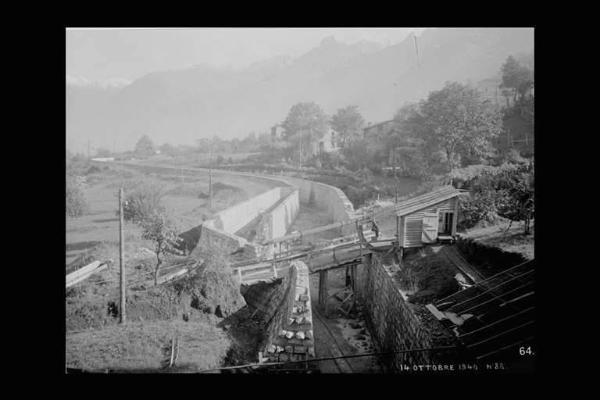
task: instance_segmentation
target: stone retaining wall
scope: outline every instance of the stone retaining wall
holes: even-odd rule
[[[300,205],[299,200],[299,189],[291,189],[288,194],[282,197],[281,201],[263,215],[261,220],[258,225],[257,230],[257,234],[255,240],[258,243],[281,236],[285,236],[298,215]]]
[[[309,283],[309,273],[307,265],[301,261],[293,261],[291,265],[289,276],[285,282],[287,286],[282,300],[273,317],[267,324],[265,336],[259,355],[260,362],[275,362],[308,360],[315,358],[311,302]],[[288,368],[305,368],[304,363],[292,364]]]
[[[342,190],[336,187],[322,183],[299,178],[283,176],[279,178],[300,189],[300,203],[311,205],[327,211],[330,217],[330,221],[324,221],[323,225],[334,222],[349,221],[354,215],[355,211],[353,205]],[[351,234],[354,227],[350,226],[349,229],[344,226],[342,235]]]
[[[249,199],[234,205],[216,214],[212,219],[212,226],[231,234],[234,234],[255,219],[262,213],[270,208],[282,199],[282,188],[278,187],[262,193]]]
[[[357,268],[357,280],[356,293],[357,297],[364,307],[366,318],[377,347],[381,352],[439,347],[453,345],[454,339],[429,312],[424,306],[410,304],[400,292],[395,281],[394,276],[400,271],[397,265],[384,265],[378,255],[364,256],[364,263]],[[449,351],[433,352],[422,352],[402,353],[385,356],[381,359],[388,369],[393,372],[401,371],[408,366],[439,363],[449,359],[453,355]]]
[[[280,186],[222,211],[211,221],[204,222],[201,231],[200,243],[217,243],[231,249],[236,250],[235,246],[244,247],[261,254],[269,250],[253,244],[234,234],[240,229],[282,198],[281,190],[287,187],[294,187],[298,189],[298,199],[299,203],[307,204],[326,211],[329,215],[329,220],[322,221],[322,225],[334,222],[343,222],[352,219],[355,213],[353,205],[342,190],[333,186],[300,178],[274,175],[258,175],[250,173],[213,169],[213,176],[224,175],[234,175],[247,177],[255,180],[276,184]],[[284,203],[282,209],[278,209],[273,212],[273,222],[265,221],[262,227],[269,226],[272,237],[284,236],[282,225],[291,225],[285,215],[287,209],[288,215],[294,212],[292,204]],[[187,173],[200,172],[208,173],[208,169],[200,168],[194,168],[145,165],[127,162],[114,162],[122,165],[153,172],[183,172]],[[341,227],[335,236],[345,236],[355,233],[355,227],[351,224]],[[289,201],[294,202],[294,194]],[[282,214],[285,221],[280,220]]]

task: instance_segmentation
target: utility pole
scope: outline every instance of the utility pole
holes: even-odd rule
[[[299,159],[298,168],[301,169],[302,165],[302,159],[301,161],[302,153],[302,139],[300,139],[299,144]]]
[[[119,236],[120,248],[119,252],[120,272],[120,323],[123,324],[126,322],[126,286],[124,266],[124,246],[123,213],[123,190],[122,186],[119,190]]]
[[[413,35],[414,42],[415,46],[416,53],[417,65],[420,70],[420,68],[419,53],[418,48],[416,35]]]
[[[212,183],[212,142],[209,148],[209,210],[212,210],[213,206],[213,202]]]
[[[398,183],[396,169],[396,163],[397,165],[396,158],[396,152],[394,152],[393,155],[393,159],[394,167],[393,165],[394,170],[394,174],[395,190],[395,204],[399,203],[398,202]]]
[[[88,137],[87,146],[87,156],[89,160],[90,157],[90,140]]]

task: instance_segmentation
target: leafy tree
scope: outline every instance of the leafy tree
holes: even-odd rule
[[[497,214],[497,202],[498,194],[495,189],[496,184],[496,180],[494,171],[486,170],[479,170],[479,175],[474,178],[470,178],[465,179],[470,190],[469,197],[461,198],[459,203],[460,209],[460,227],[465,228],[471,228],[481,221],[493,222],[496,218]]]
[[[513,221],[524,221],[524,234],[530,234],[530,224],[534,214],[534,178],[532,166],[528,165],[512,171],[505,171],[500,177],[498,184],[498,197],[497,204],[498,214],[506,218],[510,219],[511,223],[507,229],[508,230]]]
[[[143,135],[136,144],[134,152],[136,156],[141,157],[147,157],[155,154],[155,150],[154,145],[151,139],[147,135]]]
[[[164,211],[164,208],[161,203],[161,200],[164,194],[159,188],[149,183],[143,182],[125,192],[125,199],[123,207],[123,214],[124,220],[136,223],[140,223],[150,217],[155,213]]]
[[[208,153],[211,147],[211,139],[205,138],[201,138],[196,141],[197,143],[198,152],[203,153]]]
[[[533,84],[533,73],[529,68],[520,64],[513,56],[509,56],[501,68],[502,78],[501,87],[512,89],[514,96],[513,100],[517,101],[517,93],[522,97]]]
[[[154,285],[156,286],[158,282],[158,274],[161,266],[166,255],[177,251],[177,244],[182,241],[178,236],[178,231],[172,219],[163,211],[155,211],[148,217],[141,221],[142,233],[142,238],[153,242],[154,246],[153,250],[156,257],[156,265],[154,271]]]
[[[478,91],[458,83],[447,83],[443,89],[429,93],[428,99],[420,104],[418,115],[413,118],[413,125],[416,130],[415,135],[420,137],[423,141],[424,151],[429,157],[430,167],[443,166],[448,173],[462,164],[461,158],[466,158],[472,161],[483,159],[490,156],[492,148],[491,140],[497,136],[501,129],[501,116],[498,110],[489,102],[482,99]]]
[[[394,124],[388,135],[384,139],[384,146],[389,153],[389,165],[397,167],[401,174],[407,176],[422,177],[427,176],[430,172],[427,165],[422,148],[423,144],[421,137],[420,128],[422,123],[419,113],[419,104],[413,103],[405,105],[398,110],[393,118]]]
[[[163,143],[159,148],[159,149],[163,155],[164,154],[170,156],[175,156],[179,154],[179,150],[177,148],[172,145],[168,143]]]
[[[368,139],[359,139],[352,142],[342,149],[342,153],[348,162],[348,168],[354,171],[361,170],[365,168],[369,168],[376,157],[376,152],[371,145],[370,147]]]
[[[266,151],[270,149],[273,141],[271,134],[267,132],[263,132],[259,134],[257,138],[257,142],[259,150]]]
[[[80,217],[88,211],[89,207],[83,192],[83,185],[79,177],[72,175],[68,175],[66,182],[66,214],[70,217]]]
[[[284,131],[284,136],[299,152],[299,161],[301,162],[305,157],[312,142],[323,137],[327,131],[328,125],[328,118],[320,106],[313,102],[307,102],[303,103],[298,103],[292,106],[285,120],[282,124]]]
[[[105,148],[98,148],[96,152],[96,157],[110,157],[111,153],[110,150],[109,150]]]
[[[400,108],[394,115],[393,119],[397,124],[402,125],[407,125],[415,122],[414,118],[418,112],[419,108],[419,103],[407,103]]]
[[[339,109],[332,117],[331,122],[332,128],[338,133],[339,137],[338,142],[340,147],[344,148],[350,143],[357,140],[361,137],[365,121],[364,119],[358,110],[358,106],[349,106]]]
[[[417,147],[412,148],[408,147],[404,147],[397,150],[394,154],[396,159],[394,160],[393,165],[397,168],[400,175],[421,178],[429,177],[429,170],[421,148]]]
[[[523,221],[525,226],[524,234],[530,234],[530,223],[534,215],[534,181],[532,164],[512,164],[506,163],[499,167],[481,166],[471,166],[453,174],[455,184],[459,183],[461,187],[469,189],[470,193],[469,197],[461,200],[461,226],[467,228],[471,227],[481,220],[493,221],[497,215],[501,216],[510,220],[509,229],[513,221]]]

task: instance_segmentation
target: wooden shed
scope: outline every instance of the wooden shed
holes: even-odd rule
[[[408,199],[395,205],[398,242],[401,248],[421,247],[425,244],[438,242],[438,240],[451,239],[455,236],[458,213],[458,197],[462,192],[451,186],[443,186],[431,192]]]

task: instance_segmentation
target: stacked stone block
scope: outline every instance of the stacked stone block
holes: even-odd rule
[[[314,350],[314,341],[308,267],[302,261],[294,261],[291,266],[288,286],[281,304],[272,319],[268,324],[266,334],[266,339],[259,355],[260,362],[279,362],[308,360],[315,357]],[[285,369],[301,369],[305,368],[304,362],[290,365]]]

